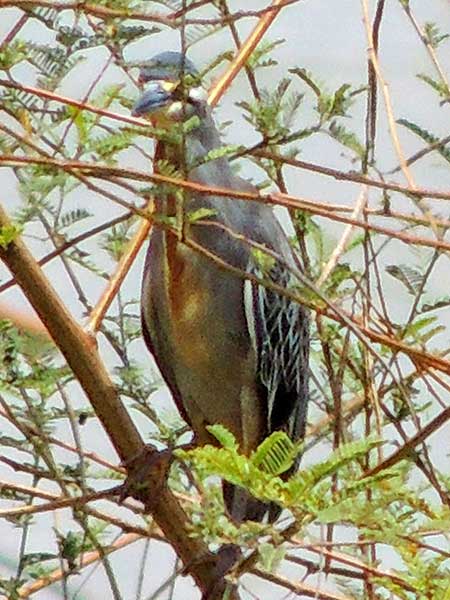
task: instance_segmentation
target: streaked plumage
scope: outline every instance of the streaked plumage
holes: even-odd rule
[[[243,452],[249,454],[271,431],[283,429],[296,441],[304,435],[308,397],[308,367],[309,331],[307,311],[299,305],[265,287],[254,284],[222,268],[208,258],[183,244],[176,235],[156,226],[152,232],[144,270],[142,294],[142,321],[145,341],[154,357],[182,415],[192,428],[199,444],[215,442],[204,427],[220,422],[235,435]],[[189,194],[187,212],[206,207],[215,212],[208,220],[225,225],[223,229],[217,226],[193,223],[188,227],[188,237],[229,264],[243,271],[260,274],[260,268],[249,245],[227,233],[226,228],[272,250],[281,257],[284,264],[297,267],[297,263],[285,234],[270,208],[259,203],[204,195]],[[199,165],[188,169],[188,179],[207,185],[246,191],[255,190],[249,183],[233,174],[227,160],[223,158],[199,164],[209,151],[220,146],[220,139],[209,108],[199,94],[190,94],[183,112],[189,116],[195,113],[200,119],[200,125],[186,136],[183,157],[180,148],[160,144],[157,159],[166,158],[176,165]],[[163,90],[161,80],[174,82],[181,78],[180,72],[195,74],[194,65],[176,53],[163,53],[142,67],[140,79],[151,83],[134,108],[134,115],[152,114],[168,106],[170,93]],[[224,483],[224,498],[228,511],[235,520],[261,520],[268,509],[271,520],[277,516],[278,510],[252,498],[244,491]],[[280,263],[263,275],[286,288],[290,279],[289,270]],[[173,216],[175,208],[170,196],[155,198],[158,213]],[[179,119],[181,115],[169,108],[167,114]]]

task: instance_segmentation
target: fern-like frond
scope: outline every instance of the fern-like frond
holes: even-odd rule
[[[405,119],[400,119],[396,122],[403,126],[429,144],[434,144],[439,141],[439,138],[427,130],[412,122]],[[450,148],[447,148],[445,144],[444,146],[437,146],[436,151],[448,162],[450,162]]]
[[[407,265],[388,265],[386,268],[386,272],[403,284],[409,294],[415,295],[422,288],[424,281],[424,275],[418,271],[418,270]]]
[[[300,450],[299,446],[294,444],[287,434],[281,431],[276,431],[263,441],[258,447],[256,451],[252,454],[250,458],[253,464],[258,468],[273,475],[280,475],[291,468]]]

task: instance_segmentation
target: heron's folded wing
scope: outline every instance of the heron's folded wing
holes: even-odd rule
[[[267,287],[246,280],[245,287],[245,302],[247,322],[257,358],[257,378],[267,403],[267,433],[283,429],[295,440],[302,438],[305,428],[308,397],[309,351],[309,320],[307,310],[296,302],[285,296],[281,295]],[[265,276],[257,266],[253,265],[249,268],[255,275],[288,289],[291,276],[287,268],[277,263]]]

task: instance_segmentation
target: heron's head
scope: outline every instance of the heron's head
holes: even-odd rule
[[[143,86],[143,92],[132,109],[133,116],[149,118],[157,125],[163,125],[171,121],[179,121],[194,114],[200,105],[206,103],[207,97],[205,90],[195,81],[198,77],[198,72],[192,62],[180,53],[169,51],[157,55],[148,62],[142,64],[139,76],[139,81]]]

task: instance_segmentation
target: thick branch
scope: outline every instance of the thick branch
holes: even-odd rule
[[[0,246],[0,258],[8,267],[66,359],[87,396],[122,461],[127,463],[141,453],[145,446],[139,433],[119,397],[117,390],[103,364],[96,349],[57,295],[34,258],[21,239],[17,238],[7,245],[6,249]],[[200,540],[191,538],[186,514],[168,489],[159,487],[157,496],[152,498],[152,493],[155,489],[154,481],[150,478],[148,490],[148,502],[151,506],[150,512],[200,588],[204,591],[212,589],[217,583],[217,577],[214,571],[214,556],[208,553],[207,548]],[[3,208],[0,205],[0,228],[10,226],[11,222]]]
[[[116,390],[96,350],[58,297],[32,255],[19,238],[9,244],[6,249],[0,247],[0,258],[5,262],[69,364],[91,402],[107,432],[121,460],[126,461],[140,452],[143,446],[140,436],[127,412],[120,401]],[[11,224],[5,211],[0,206],[0,228]]]

